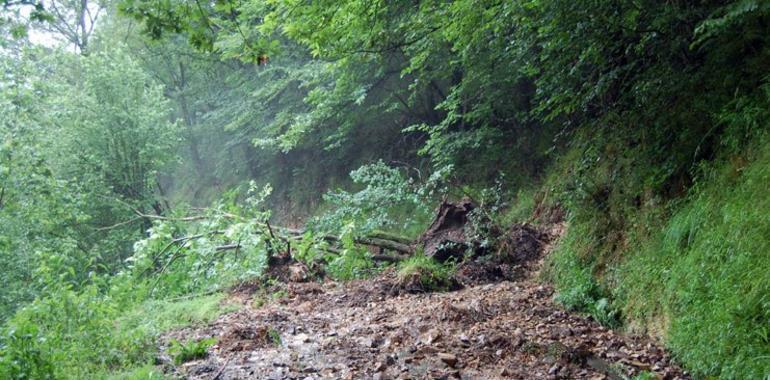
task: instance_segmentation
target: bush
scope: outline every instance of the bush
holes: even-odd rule
[[[351,172],[350,175],[354,183],[363,187],[358,192],[350,192],[339,190],[326,192],[324,199],[332,209],[313,221],[315,228],[326,231],[337,231],[342,227],[351,224],[356,225],[356,234],[364,234],[377,229],[396,229],[414,232],[422,229],[425,224],[429,222],[431,209],[427,206],[426,199],[430,188],[421,186],[413,180],[404,176],[400,170],[389,166],[379,160],[377,163],[363,166]],[[441,178],[432,178],[427,185],[433,185]]]
[[[7,379],[53,379],[55,374],[54,365],[49,356],[44,353],[39,346],[41,337],[37,328],[34,324],[28,323],[18,325],[4,335],[0,349],[0,377]]]
[[[119,312],[120,302],[102,295],[92,286],[79,293],[69,290],[60,290],[45,298],[39,299],[22,309],[8,322],[3,339],[2,364],[11,363],[9,378],[34,378],[41,375],[39,371],[46,371],[45,376],[83,378],[102,367],[119,367],[135,362],[146,362],[148,349],[152,347],[151,340],[137,332],[131,331],[115,331],[113,321]]]

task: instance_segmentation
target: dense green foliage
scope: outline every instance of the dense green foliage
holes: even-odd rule
[[[380,269],[355,238],[382,230],[415,237],[425,228],[437,199],[470,196],[480,204],[485,223],[537,222],[549,206],[566,210],[569,228],[560,246],[548,259],[545,278],[558,285],[558,300],[571,309],[590,313],[603,323],[660,338],[697,377],[756,378],[768,376],[770,305],[768,170],[770,166],[770,2],[758,0],[680,2],[557,0],[409,2],[258,0],[213,2],[132,0],[39,2],[3,0],[0,17],[0,268],[0,378],[152,378],[153,341],[165,329],[211,320],[220,296],[195,298],[262,275],[276,253],[286,250],[310,269],[343,280],[365,277]],[[426,287],[443,287],[450,269],[419,255],[402,264],[401,275],[426,274]],[[291,243],[275,237],[276,225],[308,227]],[[200,354],[203,346],[179,344],[180,352]],[[330,249],[326,233],[337,236],[340,248]]]

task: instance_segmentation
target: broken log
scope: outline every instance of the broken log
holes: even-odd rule
[[[396,255],[376,254],[372,254],[371,258],[376,261],[391,262],[398,262],[404,260],[410,256],[403,255]],[[221,251],[233,250],[242,248],[242,245],[238,244],[227,244],[218,246],[214,249],[218,252]],[[327,251],[336,254],[341,254],[341,251],[338,249],[330,247],[324,249]]]
[[[361,237],[355,237],[354,242],[358,244],[371,246],[394,251],[409,255],[413,254],[415,250],[413,246],[414,242],[407,238],[394,234],[387,233],[380,231],[376,231]],[[304,230],[274,227],[276,231],[282,232],[294,238],[299,238],[305,234]],[[322,236],[322,239],[330,243],[340,243],[340,237],[328,234]]]
[[[407,238],[403,236],[392,233],[381,231],[373,231],[366,236],[372,238],[379,239],[388,240],[400,243],[406,245],[413,245],[415,240]]]
[[[367,237],[354,238],[355,243],[371,246],[378,247],[388,250],[391,250],[410,255],[414,252],[414,248],[410,245],[405,244],[398,242],[384,239]]]

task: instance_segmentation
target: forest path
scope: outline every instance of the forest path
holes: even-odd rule
[[[172,368],[176,374],[189,379],[553,379],[628,379],[645,370],[660,378],[669,379],[689,378],[681,369],[672,364],[662,349],[644,338],[625,336],[605,328],[589,318],[565,311],[553,302],[554,289],[536,281],[541,259],[513,280],[467,287],[454,292],[393,295],[389,288],[395,276],[391,269],[372,279],[342,283],[288,283],[283,290],[285,296],[260,307],[254,307],[254,294],[242,291],[232,296],[245,305],[241,310],[224,315],[208,326],[175,331],[165,336],[163,342],[217,337],[217,344],[210,348],[208,357]]]

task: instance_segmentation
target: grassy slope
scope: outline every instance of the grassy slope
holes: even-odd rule
[[[717,164],[706,172],[683,201],[669,205],[670,213],[663,205],[637,212],[623,227],[624,238],[617,239],[596,225],[602,224],[589,218],[573,219],[563,243],[550,259],[548,274],[560,290],[560,300],[569,307],[591,313],[608,324],[616,323],[621,313],[628,329],[650,333],[663,339],[682,363],[698,376],[718,376],[724,378],[761,378],[770,376],[770,147],[770,143],[765,143],[745,158]],[[623,242],[610,250],[601,250],[603,241],[613,239]],[[652,232],[636,233],[633,227],[640,225]]]

